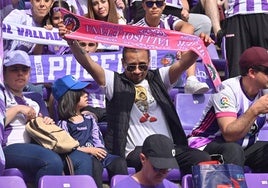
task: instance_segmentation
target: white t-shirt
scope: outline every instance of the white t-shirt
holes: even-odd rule
[[[17,114],[13,121],[10,122],[8,126],[5,127],[4,136],[5,137],[7,141],[6,145],[8,145],[16,143],[28,143],[30,142],[30,138],[28,134],[25,130],[25,126],[27,122],[27,121],[24,115],[20,113],[18,114]],[[14,95],[7,91],[5,91],[6,101],[6,109],[18,105],[14,97]],[[33,107],[36,112],[37,116],[39,114],[40,108],[38,104],[34,101],[28,98],[24,97],[23,98],[23,99],[27,105]]]
[[[127,156],[131,151],[135,149],[135,146],[142,146],[143,142],[144,142],[145,138],[153,134],[162,134],[172,138],[170,130],[166,120],[165,120],[164,116],[163,112],[159,105],[156,102],[150,90],[149,85],[147,80],[144,80],[140,83],[135,85],[136,88],[140,88],[140,92],[136,90],[136,97],[137,101],[133,104],[132,109],[130,113],[130,117],[129,126],[127,137],[127,142],[125,150],[125,156]],[[113,96],[114,82],[114,72],[109,70],[105,70],[105,78],[106,82],[105,91],[107,99],[111,100]],[[170,89],[172,86],[169,79],[169,67],[163,67],[158,70],[160,70],[160,74],[166,88]],[[141,101],[137,99],[138,93],[142,93],[141,98],[145,96],[146,100],[142,102],[147,104],[145,105],[139,105]],[[144,111],[145,107],[147,109],[145,113]],[[143,118],[144,122],[140,122]]]

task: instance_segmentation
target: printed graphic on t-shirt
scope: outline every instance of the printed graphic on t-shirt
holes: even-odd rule
[[[143,123],[147,121],[152,122],[158,121],[157,120],[157,118],[153,116],[152,116],[148,113],[149,109],[149,105],[147,96],[147,92],[145,88],[141,86],[135,86],[136,95],[135,96],[135,103],[138,108],[142,113],[143,114],[141,118],[140,117],[140,122]]]

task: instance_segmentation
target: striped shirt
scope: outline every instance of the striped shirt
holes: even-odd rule
[[[225,117],[236,117],[238,118],[244,114],[253,103],[257,100],[264,94],[261,90],[254,99],[249,99],[241,87],[241,76],[236,77],[223,81],[224,89],[219,92],[212,95],[205,110],[205,112],[198,125],[192,132],[189,138],[189,146],[199,148],[207,144],[213,140],[224,140],[218,125],[216,118]],[[250,146],[255,143],[257,139],[258,133],[263,126],[266,122],[266,114],[260,114],[256,119],[250,130],[245,137],[236,142],[244,148]]]
[[[182,21],[181,19],[175,16],[171,15],[166,15],[162,14],[160,20],[160,24],[159,22],[158,28],[168,29],[171,30],[175,30],[175,26],[178,22]],[[147,27],[151,27],[146,23],[145,18],[144,17],[136,23],[132,25]]]
[[[225,12],[226,18],[231,17],[238,14],[243,14],[241,15],[247,14],[266,13],[268,13],[268,1],[266,0],[228,0],[228,7]]]

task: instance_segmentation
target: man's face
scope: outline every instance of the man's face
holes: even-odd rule
[[[142,4],[143,8],[145,11],[146,17],[153,18],[158,17],[160,18],[165,7],[165,1],[161,0],[144,0]]]
[[[98,43],[91,41],[87,41],[83,40],[85,41],[78,41],[79,44],[81,48],[82,48],[88,53],[95,53],[97,51]]]
[[[143,175],[145,176],[143,177],[148,184],[152,185],[156,185],[160,183],[166,178],[169,171],[169,169],[158,169],[154,167],[153,166],[149,160],[145,155],[141,154],[140,159],[141,157],[142,167],[142,171],[144,171]]]
[[[122,59],[122,62],[125,69],[125,73],[128,79],[132,81],[135,84],[137,84],[144,80],[148,72],[149,61],[149,57],[148,52],[149,51],[138,49],[137,50],[127,51],[125,55],[125,59]]]

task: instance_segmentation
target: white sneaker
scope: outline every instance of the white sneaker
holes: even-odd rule
[[[198,94],[202,94],[206,93],[209,89],[209,87],[206,83],[198,81],[196,77],[192,78],[188,77],[190,78],[187,78],[186,83],[184,87],[184,91],[185,93]]]

